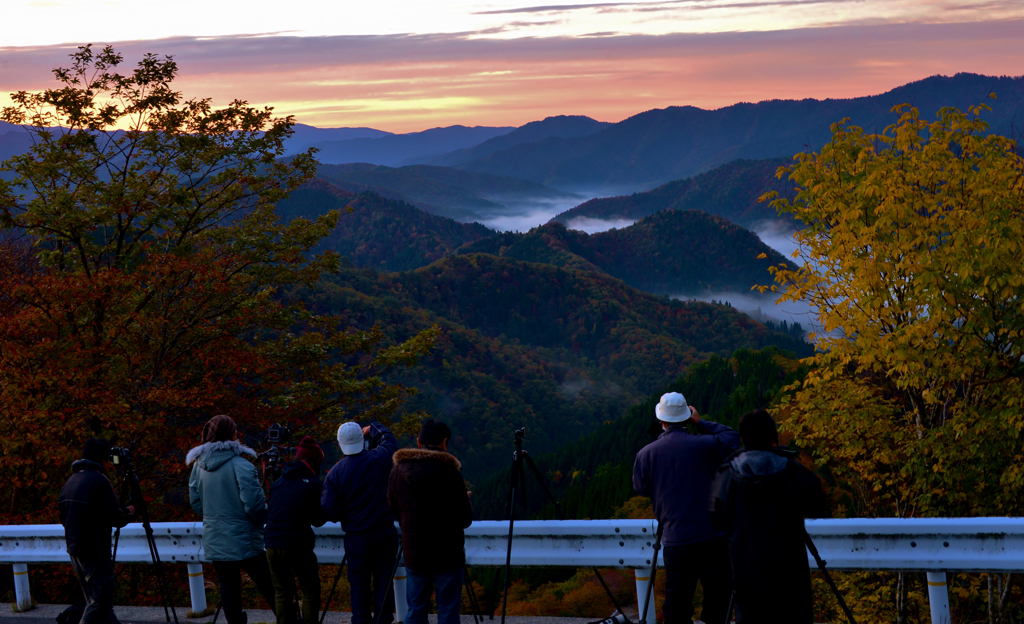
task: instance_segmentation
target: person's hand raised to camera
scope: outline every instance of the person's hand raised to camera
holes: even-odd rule
[[[689,420],[695,424],[700,422],[699,412],[692,405],[688,407],[690,411],[690,416]]]

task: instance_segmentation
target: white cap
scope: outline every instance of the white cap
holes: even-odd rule
[[[657,418],[661,421],[671,423],[678,423],[683,422],[689,419],[691,415],[689,407],[686,400],[682,394],[675,392],[671,392],[663,395],[655,408]]]
[[[364,449],[364,441],[362,429],[356,422],[349,421],[343,424],[338,428],[337,438],[342,452],[346,455],[352,455],[357,454]]]

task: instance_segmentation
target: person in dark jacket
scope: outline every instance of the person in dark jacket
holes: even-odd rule
[[[829,516],[827,503],[818,478],[809,470],[794,460],[792,453],[775,447],[778,438],[774,422],[766,410],[756,410],[741,416],[739,430],[745,449],[733,455],[720,469],[714,483],[711,504],[711,522],[727,533],[735,597],[736,621],[743,624],[765,624],[782,623],[811,624],[813,617],[809,562],[804,540],[804,518]]]
[[[273,610],[275,603],[275,593],[265,551],[263,527],[267,516],[266,500],[255,466],[243,456],[256,457],[256,451],[239,443],[235,421],[226,415],[217,415],[204,424],[202,436],[203,444],[190,450],[186,456],[186,465],[192,466],[189,482],[190,505],[203,519],[202,541],[205,559],[213,564],[220,587],[223,610],[228,624],[247,624],[247,615],[242,607],[241,572],[245,571]]]
[[[668,624],[690,623],[692,616],[692,603],[698,579],[703,589],[701,620],[709,624],[724,622],[731,592],[729,580],[728,557],[724,532],[712,527],[707,511],[707,503],[717,467],[739,446],[740,440],[735,431],[723,425],[701,419],[696,409],[688,405],[683,395],[674,392],[663,395],[654,412],[664,432],[637,454],[634,465],[633,486],[637,493],[651,498],[662,541],[666,583],[663,620]]]
[[[435,587],[438,624],[459,624],[463,577],[465,564],[464,531],[472,522],[473,511],[461,472],[461,463],[447,451],[452,431],[442,422],[431,419],[424,422],[418,437],[418,449],[402,449],[394,455],[394,466],[388,488],[388,504],[401,525],[404,560],[407,571],[407,600],[409,609],[405,624],[426,624],[430,596]]]
[[[278,624],[295,624],[294,612],[291,606],[294,600],[296,578],[302,593],[301,611],[303,624],[317,624],[321,589],[317,557],[314,551],[315,536],[311,528],[322,526],[327,518],[320,504],[322,485],[319,475],[324,452],[311,436],[304,436],[296,447],[295,461],[286,464],[280,477],[271,485],[268,504],[268,518],[264,533],[267,556],[275,590],[275,606]]]
[[[85,607],[81,620],[82,624],[116,624],[118,620],[113,611],[113,600],[115,583],[111,553],[111,532],[114,527],[124,527],[134,514],[134,507],[120,507],[112,485],[103,472],[104,465],[109,459],[111,447],[105,439],[91,438],[84,445],[83,458],[72,464],[72,475],[61,489],[58,501],[60,520],[65,529],[66,549],[85,598]]]
[[[342,523],[351,597],[352,624],[368,624],[374,621],[378,610],[386,615],[394,612],[394,598],[388,590],[398,546],[397,532],[387,504],[387,486],[392,464],[392,456],[398,447],[397,438],[378,421],[361,428],[356,422],[346,422],[338,428],[338,442],[344,456],[329,472],[323,485],[321,503],[328,520]],[[390,618],[382,618],[382,622],[390,622]]]

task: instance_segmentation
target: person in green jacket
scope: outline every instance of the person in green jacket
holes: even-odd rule
[[[214,565],[220,587],[222,605],[228,624],[246,624],[248,615],[242,610],[241,587],[241,570],[247,573],[273,611],[275,604],[275,593],[264,547],[263,527],[267,516],[266,501],[255,466],[243,456],[256,456],[256,452],[238,441],[236,424],[228,415],[217,415],[205,424],[203,430],[203,444],[190,450],[186,457],[186,465],[193,465],[189,483],[190,503],[195,512],[203,517],[203,532],[202,537],[205,560]]]

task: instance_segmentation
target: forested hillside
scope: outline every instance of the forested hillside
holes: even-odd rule
[[[755,234],[722,218],[694,210],[669,210],[653,214],[631,226],[590,235],[584,232],[566,229],[561,223],[552,223],[524,233],[504,233],[471,242],[460,249],[459,253],[486,253],[532,262],[541,262],[574,269],[601,271],[618,278],[636,288],[657,294],[688,295],[726,291],[749,292],[754,285],[772,283],[767,267],[786,261],[781,255],[758,239]],[[763,253],[767,258],[757,259]]]
[[[427,211],[465,221],[478,220],[487,215],[500,214],[506,211],[505,203],[542,201],[579,201],[580,197],[525,180],[498,175],[475,173],[447,167],[414,165],[397,168],[360,163],[340,165],[320,164],[317,176],[338,185],[356,185],[360,188],[374,190],[385,196],[398,197],[424,207]]]
[[[313,310],[330,310],[357,327],[379,324],[396,339],[437,323],[445,333],[432,354],[420,367],[402,370],[396,378],[421,390],[406,408],[426,410],[452,422],[455,435],[453,450],[463,460],[467,479],[480,480],[508,459],[502,449],[514,429],[525,425],[534,433],[537,452],[549,452],[603,422],[617,419],[637,400],[678,376],[689,366],[716,354],[724,357],[741,347],[758,348],[773,344],[807,353],[810,345],[769,329],[727,306],[665,299],[639,291],[610,276],[480,254],[448,257],[416,271],[389,274],[351,268],[329,277],[305,297]]]
[[[689,368],[686,373],[631,407],[623,418],[599,426],[581,438],[551,453],[534,455],[535,460],[568,518],[610,518],[635,494],[631,486],[632,465],[637,451],[654,439],[661,430],[654,416],[654,407],[664,392],[679,392],[707,419],[735,427],[740,415],[750,410],[770,405],[780,389],[806,372],[792,357],[776,348],[758,350],[740,349],[727,358],[716,355]],[[474,511],[478,519],[504,519],[509,471],[505,468],[482,482],[474,490]],[[556,513],[539,487],[528,488],[530,516],[554,519]],[[538,438],[528,432],[524,447],[529,451],[538,450]]]
[[[793,195],[793,184],[787,180],[779,180],[775,175],[778,167],[792,163],[792,157],[760,160],[735,160],[707,172],[685,179],[669,182],[652,190],[625,196],[594,198],[554,217],[552,221],[572,226],[573,220],[582,217],[606,220],[638,220],[663,210],[698,210],[720,216],[748,229],[767,221],[782,221],[790,225],[794,222],[790,216],[780,216],[768,202],[759,202],[759,198],[766,192],[775,191],[781,196]]]
[[[464,243],[496,234],[491,230],[476,223],[460,223],[452,219],[429,214],[405,202],[385,198],[373,192],[354,193],[343,190],[323,180],[316,179],[297,189],[277,206],[278,213],[285,219],[300,217],[311,218],[335,209],[341,213],[336,226],[319,244],[318,250],[333,250],[346,257],[357,266],[389,271],[409,270],[426,265],[451,253]]]

